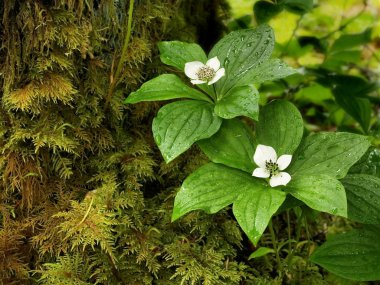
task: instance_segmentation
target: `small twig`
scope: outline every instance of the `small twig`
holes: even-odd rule
[[[90,204],[84,216],[81,221],[77,224],[77,227],[81,225],[86,219],[87,218],[92,207],[93,201],[94,201],[94,197],[92,197],[90,203]]]

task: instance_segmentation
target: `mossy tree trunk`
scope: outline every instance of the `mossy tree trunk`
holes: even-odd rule
[[[182,179],[204,160],[195,148],[169,166],[163,163],[151,136],[150,125],[158,104],[140,104],[127,109],[123,102],[128,93],[154,74],[164,72],[166,68],[159,61],[156,46],[157,41],[175,39],[201,42],[207,50],[222,32],[221,18],[227,9],[223,0],[164,0],[134,1],[92,0],[18,1],[7,0],[0,3],[1,22],[0,81],[2,96],[0,131],[1,136],[0,233],[0,281],[5,284],[154,284],[228,284],[237,284],[247,276],[246,266],[234,261],[241,239],[240,232],[235,222],[224,213],[214,216],[192,213],[180,223],[171,224],[170,219],[173,196]]]

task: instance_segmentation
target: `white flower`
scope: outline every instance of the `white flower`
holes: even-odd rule
[[[260,167],[254,170],[252,176],[263,178],[270,178],[269,183],[271,187],[275,187],[281,185],[286,185],[291,180],[291,176],[286,172],[280,172],[288,167],[292,159],[292,155],[281,155],[277,160],[277,155],[275,150],[272,147],[259,144],[257,147],[253,158],[255,163]]]
[[[220,67],[220,62],[217,57],[210,58],[205,64],[199,61],[195,61],[186,63],[184,71],[187,76],[191,79],[191,83],[196,84],[200,84],[207,83],[210,85],[216,82],[225,75],[225,69]]]

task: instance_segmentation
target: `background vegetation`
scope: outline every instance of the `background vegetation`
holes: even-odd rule
[[[380,146],[379,102],[380,44],[379,2],[354,0],[318,1],[313,8],[296,11],[282,10],[271,18],[253,12],[254,1],[230,1],[231,11],[223,0],[190,1],[170,0],[130,1],[63,0],[49,1],[20,0],[0,2],[1,25],[0,80],[2,98],[0,130],[1,165],[0,202],[0,282],[4,284],[320,284],[351,284],[308,262],[308,255],[329,235],[356,227],[355,223],[325,215],[321,216],[309,209],[290,211],[276,217],[274,227],[277,237],[274,242],[269,231],[262,239],[260,246],[277,247],[277,255],[271,254],[255,259],[247,259],[255,249],[242,233],[228,209],[215,215],[193,212],[177,222],[170,222],[174,196],[184,178],[207,160],[196,147],[168,165],[164,163],[151,135],[151,121],[160,105],[151,103],[125,106],[122,102],[127,95],[153,76],[171,69],[160,64],[156,43],[163,40],[179,40],[200,43],[207,51],[220,36],[229,30],[256,26],[258,21],[268,21],[275,29],[277,41],[276,54],[302,73],[285,79],[260,86],[261,103],[280,97],[293,101],[302,111],[308,131],[342,130],[372,135],[373,146]],[[352,171],[380,176],[380,150],[373,148]]]

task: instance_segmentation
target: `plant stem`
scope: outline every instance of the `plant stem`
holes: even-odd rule
[[[278,266],[279,275],[280,279],[282,276],[283,268],[280,256],[279,255],[278,249],[277,242],[274,229],[273,228],[273,224],[272,222],[273,218],[269,223],[269,225],[268,225],[271,236],[271,238],[274,250],[275,250],[276,258]]]
[[[115,74],[113,76],[111,75],[110,87],[105,102],[105,109],[106,109],[113,94],[113,91],[120,81],[120,74],[122,70],[124,64],[126,60],[126,56],[130,39],[131,36],[133,15],[134,4],[134,0],[130,0],[129,5],[128,15],[127,32],[124,42],[119,62],[118,63]],[[113,68],[112,66],[111,70],[111,74],[112,74]]]
[[[114,78],[116,86],[117,84],[119,79],[120,73],[122,69],[124,63],[126,59],[126,54],[128,47],[131,35],[132,24],[134,4],[134,0],[130,0],[129,5],[128,15],[127,32],[126,36],[122,50],[121,56],[117,67],[116,72]]]
[[[290,242],[291,236],[290,220],[290,217],[289,210],[286,210],[287,225],[288,237],[288,242],[289,240]],[[288,245],[288,250],[290,254],[291,251],[291,243],[289,242]]]
[[[297,225],[299,225],[301,224],[302,214],[301,217],[297,217],[296,226],[297,224],[296,235],[296,244],[298,244],[300,237],[301,231],[301,227]],[[295,253],[295,247],[293,247],[290,252],[286,258],[287,260],[288,266],[290,269],[291,260],[293,256]]]

